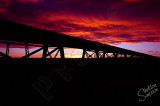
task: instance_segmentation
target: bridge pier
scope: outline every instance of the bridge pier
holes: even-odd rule
[[[58,47],[60,51],[60,53],[61,59],[65,59],[64,50],[64,48],[62,47]]]
[[[6,55],[10,55],[9,54],[10,43],[8,41],[6,48]]]
[[[96,50],[95,49],[96,57],[99,58],[99,52],[100,51]]]
[[[46,58],[47,56],[48,49],[48,45],[44,44],[43,49],[43,54],[42,58]]]
[[[103,58],[105,58],[106,52],[104,50],[103,54]]]
[[[0,56],[2,56],[4,58],[11,58],[9,55],[10,44],[11,43],[7,42],[6,47],[6,54],[1,52],[0,51]]]
[[[82,59],[84,59],[86,54],[86,49],[83,49]]]
[[[118,57],[118,53],[113,53],[115,59],[116,58]]]
[[[127,58],[127,54],[124,54],[124,58]]]
[[[28,53],[29,55],[29,50],[28,43],[25,43],[25,52],[27,57],[25,58],[29,58]]]

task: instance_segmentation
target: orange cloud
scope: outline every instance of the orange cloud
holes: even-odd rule
[[[131,21],[123,20],[106,20],[105,18],[95,17],[90,16],[86,17],[78,15],[70,14],[69,16],[66,14],[62,14],[54,13],[55,12],[39,16],[37,24],[38,23],[43,23],[39,25],[40,24],[34,25],[36,26],[58,32],[77,37],[100,42],[108,44],[117,44],[121,42],[131,43],[148,42],[160,42],[160,33],[158,23],[156,26],[155,22],[152,21],[152,23],[148,23],[148,21],[139,21],[135,20]],[[43,24],[44,22],[45,19],[45,24]],[[46,24],[49,23],[51,24]]]

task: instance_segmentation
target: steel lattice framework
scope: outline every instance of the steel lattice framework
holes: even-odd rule
[[[54,58],[56,58],[57,54],[60,53],[61,59],[65,59],[64,51],[64,47],[75,48],[79,49],[83,49],[82,58],[120,58],[118,57],[125,58],[156,58],[153,56],[149,55],[121,48],[115,47],[113,46],[100,43],[79,38],[74,37],[55,32],[42,29],[26,25],[1,19],[0,20],[0,28],[1,26],[0,33],[0,42],[2,43],[6,43],[6,53],[4,53],[0,52],[0,56],[3,58],[13,58],[9,56],[9,52],[10,44],[12,43],[14,44],[25,45],[25,56],[21,57],[22,58],[28,58],[32,55],[42,50],[43,50],[43,53],[42,58],[47,58],[45,57],[49,56],[52,58],[51,54],[55,52],[56,52]],[[27,46],[35,46],[40,47],[40,48],[30,53],[29,51],[29,47]],[[50,52],[48,50],[49,47],[57,47]],[[91,54],[87,53],[89,52],[94,52]]]

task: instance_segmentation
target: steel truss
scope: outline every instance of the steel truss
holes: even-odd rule
[[[123,53],[125,54],[121,53],[117,53],[113,52],[115,53],[103,51],[94,50],[94,52],[92,49],[92,51],[85,49],[83,49],[82,58],[144,58],[146,57],[139,55],[129,54]],[[92,54],[87,53],[89,52],[92,52]]]
[[[131,54],[122,53],[114,52],[115,53],[105,51],[91,50],[84,49],[83,48],[82,59],[87,58],[99,58],[97,59],[102,58],[145,58],[144,56]],[[52,57],[52,53],[56,52],[55,56],[53,57],[56,58],[58,54],[59,52],[60,54],[61,59],[65,59],[64,51],[64,47],[57,47],[51,51],[49,52],[48,48],[52,46],[46,45],[48,44],[43,44],[43,46],[38,46],[41,47],[36,50],[30,53],[29,50],[29,46],[33,46],[35,45],[30,45],[30,44],[26,42],[24,43],[25,47],[25,56],[21,57],[22,58],[28,58],[32,55],[35,54],[40,51],[43,50],[42,59],[43,57],[43,59],[48,57],[49,55],[51,59]],[[5,42],[6,44],[6,54],[1,52],[0,51],[0,56],[3,58],[13,58],[9,56],[9,54],[10,46],[11,42]],[[93,52],[91,54],[87,53],[89,52]],[[18,44],[17,42],[16,44]]]
[[[3,58],[12,58],[9,56],[9,52],[10,44],[13,43],[17,44],[17,42],[21,45],[25,45],[25,56],[21,57],[24,58],[28,58],[32,55],[36,53],[41,50],[43,50],[42,58],[45,58],[49,56],[52,58],[51,54],[57,51],[56,56],[55,54],[54,58],[57,57],[58,52],[63,60],[65,58],[64,51],[64,47],[71,48],[83,49],[82,58],[129,58],[157,58],[156,56],[152,56],[147,54],[142,53],[113,46],[96,42],[79,38],[74,37],[67,35],[51,31],[38,28],[31,26],[26,25],[5,20],[1,19],[0,20],[1,34],[0,38],[0,42],[7,43],[6,49],[6,53],[4,53],[0,52],[0,57]],[[40,48],[30,53],[29,50],[29,46],[33,46],[31,45],[35,46],[40,47]],[[58,49],[55,49],[50,52],[48,50],[49,47],[55,47]],[[91,54],[89,54],[89,52],[94,52]]]
[[[25,56],[21,57],[22,58],[28,58],[32,55],[35,54],[40,51],[43,50],[42,58],[47,58],[49,55],[51,59],[52,58],[51,54],[55,52],[56,52],[56,53],[54,57],[55,59],[57,56],[59,52],[61,57],[63,60],[65,57],[64,52],[64,48],[62,47],[57,47],[51,51],[49,53],[48,47],[51,47],[45,44],[41,47],[40,45],[40,48],[30,53],[29,52],[29,44],[27,43],[23,44],[25,45]],[[6,53],[4,53],[0,52],[1,59],[2,58],[13,58],[9,56],[10,45],[11,43],[9,42],[4,42],[7,44],[6,49]],[[13,43],[14,44],[20,44],[18,43]],[[34,46],[36,45],[32,45],[30,46]]]

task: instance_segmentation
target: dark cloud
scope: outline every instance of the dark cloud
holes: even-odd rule
[[[118,37],[123,38],[130,38],[134,35],[126,34],[120,34],[122,35],[118,35]]]
[[[160,14],[159,16],[160,10],[160,1],[156,0],[97,0],[4,0],[0,0],[0,18],[3,18],[14,21],[41,28],[66,34],[86,39],[88,39],[105,43],[112,43],[118,44],[121,42],[135,43],[146,42],[160,42],[160,30],[159,32],[160,24],[160,20],[159,22]]]

